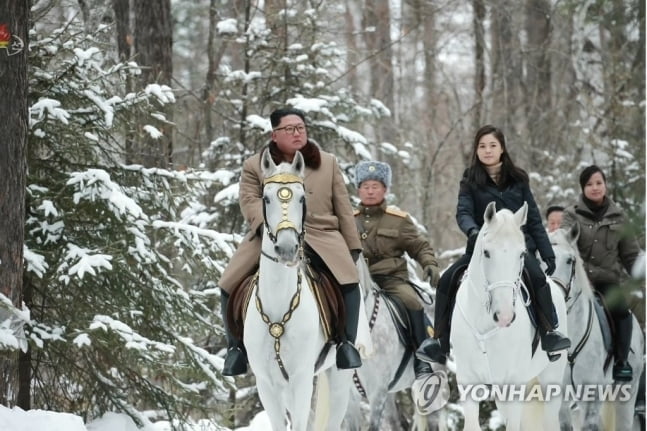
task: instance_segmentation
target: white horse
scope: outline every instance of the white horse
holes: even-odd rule
[[[505,420],[507,430],[519,430],[521,426],[536,426],[544,430],[559,430],[558,414],[561,402],[561,393],[550,392],[549,387],[558,388],[561,384],[567,357],[564,353],[556,362],[550,362],[546,353],[539,348],[533,353],[532,346],[534,332],[522,295],[522,272],[526,246],[521,227],[526,222],[527,210],[526,204],[515,213],[505,209],[496,212],[495,202],[491,202],[484,212],[484,224],[479,233],[473,254],[464,279],[457,293],[455,308],[452,317],[450,338],[456,365],[456,377],[464,409],[465,430],[479,430],[479,402],[481,394],[475,388],[486,389],[485,385],[495,385],[498,394],[495,398],[497,406]],[[552,296],[560,323],[560,330],[567,333],[566,312],[563,296],[556,285],[550,282]],[[538,399],[539,393],[543,394],[543,414],[540,418],[524,416],[524,401],[528,399]],[[530,393],[524,395],[522,391],[530,389]]]
[[[335,366],[335,348],[330,348],[323,365],[316,370],[316,363],[327,342],[320,323],[318,307],[306,277],[302,261],[304,232],[305,196],[303,177],[305,164],[301,153],[297,153],[292,163],[275,164],[267,150],[263,152],[261,164],[264,176],[263,199],[265,223],[263,231],[262,248],[258,277],[246,313],[244,324],[244,342],[251,368],[255,376],[260,399],[268,415],[274,431],[287,430],[286,420],[289,419],[292,431],[319,429],[339,431],[346,409],[349,394],[350,370],[337,370]],[[309,424],[315,373],[328,368],[317,377],[316,416]],[[334,388],[334,395],[328,388]]]
[[[575,224],[569,230],[559,229],[549,235],[556,257],[556,269],[552,277],[563,286],[567,294],[568,328],[572,346],[569,352],[569,365],[566,369],[564,384],[573,386],[592,385],[610,390],[614,389],[612,376],[613,360],[603,369],[608,356],[604,343],[601,327],[594,308],[594,294],[577,247],[577,241],[579,234],[579,225]],[[567,428],[572,423],[574,430],[586,429],[591,430],[603,429],[628,431],[633,429],[634,406],[639,386],[639,381],[643,365],[644,339],[637,320],[634,316],[630,355],[628,360],[634,372],[632,381],[623,383],[627,392],[619,392],[625,400],[611,403],[615,408],[610,408],[610,403],[604,403],[601,396],[589,397],[576,403],[566,400],[560,413],[562,424]]]
[[[363,360],[363,364],[353,376],[354,387],[350,388],[353,393],[352,402],[356,404],[360,402],[361,397],[367,400],[370,406],[368,431],[379,431],[388,428],[386,422],[390,413],[396,413],[392,394],[412,388],[415,381],[413,366],[413,352],[409,351],[399,340],[398,332],[384,296],[379,287],[373,280],[365,260],[360,258],[357,263],[366,316],[369,322],[373,351],[373,355]],[[449,399],[449,390],[445,375],[429,375],[419,380],[412,392],[415,409],[410,430],[422,431],[439,426],[440,413],[429,414],[427,413],[442,407],[442,400]],[[361,418],[357,417],[358,408],[349,409],[346,420],[350,431],[361,430]],[[441,429],[445,429],[441,418]]]

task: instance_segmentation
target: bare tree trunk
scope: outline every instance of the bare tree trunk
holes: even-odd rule
[[[514,19],[516,2],[512,0],[496,0],[490,9],[492,20],[492,72],[491,76],[492,82],[491,89],[492,95],[490,107],[491,117],[485,120],[492,122],[503,129],[509,137],[517,136],[519,131],[523,129],[525,114],[521,104],[521,89],[522,75],[521,48],[518,29]]]
[[[117,50],[120,61],[128,61],[132,56],[133,37],[130,22],[130,0],[113,0],[112,3],[116,28]],[[126,163],[133,163],[132,156],[134,150],[133,148],[135,137],[132,132],[126,130],[124,140],[124,146],[126,159]],[[130,74],[127,74],[125,85],[126,91],[131,92],[134,90],[134,85]]]
[[[347,65],[346,67],[349,71],[347,78],[348,86],[355,90],[359,90],[358,83],[357,70],[356,65],[358,61],[358,49],[355,31],[354,15],[351,6],[351,2],[347,1],[345,7],[344,20],[345,18],[345,32],[346,36],[345,40],[347,48]]]
[[[0,293],[9,299],[14,306],[20,308],[22,300],[24,232],[25,216],[26,162],[26,150],[28,127],[28,100],[27,55],[29,20],[29,4],[25,1],[0,0],[0,48],[0,84],[0,119],[0,155],[0,249]],[[0,356],[0,404],[10,406],[15,404],[19,388],[17,352],[3,352]],[[4,309],[0,309],[0,323],[13,316]],[[18,52],[15,43],[18,37],[24,44],[24,48]]]
[[[133,41],[133,38],[130,27],[130,0],[113,0],[112,4],[114,13],[117,33],[117,44],[119,59],[121,61],[129,60],[132,54],[131,49]]]
[[[482,124],[483,106],[483,94],[486,84],[484,54],[485,45],[485,34],[484,23],[486,16],[486,8],[483,0],[472,0],[473,14],[472,26],[474,34],[475,47],[474,52],[474,68],[475,72],[474,79],[474,83],[475,101],[472,116],[472,129],[475,133]],[[471,144],[464,153],[464,160],[467,165]]]
[[[150,2],[146,0],[134,0],[135,20],[135,42],[136,60],[143,68],[140,82],[142,86],[152,83],[157,83],[171,86],[172,72],[172,22],[170,0],[160,0],[156,2]],[[164,137],[153,139],[140,130],[139,155],[134,154],[134,160],[139,161],[146,166],[168,167],[172,162],[172,128],[170,123],[173,115],[171,107],[164,109],[167,122],[159,124]]]
[[[527,74],[525,82],[526,95],[525,99],[530,143],[530,150],[536,153],[554,149],[557,138],[553,133],[553,112],[551,96],[551,59],[548,51],[550,46],[552,34],[551,29],[551,9],[549,0],[527,0],[526,7],[526,27],[528,51]]]
[[[391,45],[390,26],[390,13],[389,0],[366,0],[363,19],[364,29],[370,27],[375,28],[374,32],[364,32],[366,44],[372,57],[369,62],[371,71],[370,80],[370,93],[376,98],[380,100],[392,111],[393,121],[382,121],[376,137],[378,141],[394,142],[396,135],[394,127],[395,119],[394,82],[394,76],[392,64],[393,54]]]

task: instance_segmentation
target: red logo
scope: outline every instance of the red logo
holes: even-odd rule
[[[11,33],[9,32],[8,25],[6,24],[0,24],[0,48],[5,48],[8,46],[11,39]]]
[[[22,51],[24,47],[24,43],[18,36],[12,35],[7,24],[5,23],[0,23],[0,49],[6,49],[8,57],[9,56],[16,54]]]

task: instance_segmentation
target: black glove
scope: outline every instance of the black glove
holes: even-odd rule
[[[359,258],[361,251],[360,249],[354,249],[350,251],[354,263],[356,263]]]
[[[473,253],[477,236],[478,238],[479,229],[475,228],[472,228],[469,233],[467,243],[466,249],[465,253],[470,255]]]
[[[552,258],[543,259],[547,267],[545,271],[545,273],[549,276],[551,276],[554,272],[556,268],[555,258],[550,257]]]

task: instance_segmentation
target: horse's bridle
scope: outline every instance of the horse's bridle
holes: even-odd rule
[[[262,302],[259,295],[259,290],[257,286],[255,293],[255,305],[262,319],[268,326],[269,333],[274,339],[275,358],[282,374],[286,381],[289,381],[289,376],[285,368],[280,352],[281,345],[280,340],[285,331],[285,326],[300,303],[300,297],[302,285],[302,274],[298,271],[297,287],[295,292],[290,301],[290,305],[288,311],[283,316],[280,322],[273,322],[268,315],[264,312]],[[302,204],[303,208],[302,222],[300,231],[293,222],[289,220],[287,212],[289,204],[293,196],[292,190],[285,186],[279,188],[277,192],[277,196],[281,202],[282,213],[282,217],[276,228],[275,234],[272,232],[267,222],[266,209],[266,203],[263,199],[263,213],[265,229],[272,243],[276,244],[277,240],[277,236],[280,231],[286,229],[293,229],[297,233],[299,241],[299,260],[303,260],[303,243],[305,231],[305,215],[306,217],[305,198]],[[271,183],[288,184],[292,184],[296,183],[303,184],[303,179],[299,176],[287,173],[281,173],[263,179],[263,186]],[[271,256],[261,250],[262,255],[278,264],[279,260],[276,256]]]
[[[482,265],[479,265],[483,278],[485,281],[485,290],[488,296],[488,299],[486,305],[486,310],[490,311],[492,303],[492,291],[498,288],[504,288],[512,285],[513,291],[513,308],[516,304],[516,300],[519,293],[522,288],[526,290],[527,294],[527,288],[522,280],[522,275],[524,266],[524,262],[526,251],[520,257],[521,263],[519,273],[514,282],[507,281],[499,281],[492,283],[489,282]],[[524,306],[528,305],[531,297],[527,295],[528,300],[524,302]],[[483,251],[485,255],[488,251]]]
[[[568,256],[567,264],[571,265],[570,275],[567,283],[557,277],[551,276],[552,280],[556,282],[560,287],[564,293],[565,301],[567,302],[572,298],[570,296],[575,277],[577,258],[574,256]],[[567,309],[568,313],[577,299],[582,293],[581,289],[576,295],[571,304]]]
[[[282,213],[281,221],[278,223],[274,232],[271,230],[267,220],[266,203],[263,198],[263,216],[265,229],[272,243],[276,244],[277,240],[277,236],[280,231],[286,229],[292,229],[297,233],[300,246],[299,248],[300,260],[303,255],[303,249],[302,245],[304,240],[305,230],[306,204],[305,199],[303,201],[301,230],[297,229],[295,223],[289,220],[287,212],[289,204],[293,196],[292,190],[285,186],[278,188],[277,195],[281,203]],[[289,184],[299,183],[303,185],[304,181],[300,176],[288,173],[279,173],[263,179],[263,187],[270,183]],[[269,255],[263,251],[260,251],[264,256],[278,263],[278,258]]]

